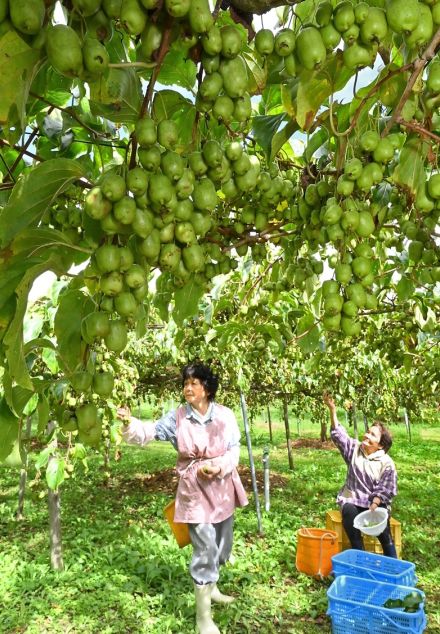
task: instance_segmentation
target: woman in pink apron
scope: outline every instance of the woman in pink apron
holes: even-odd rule
[[[122,432],[125,441],[143,446],[152,440],[170,441],[178,452],[176,469],[179,476],[174,521],[188,524],[193,553],[189,568],[194,584],[196,601],[197,627],[200,634],[221,634],[211,616],[211,601],[225,604],[234,601],[233,597],[222,594],[217,587],[220,566],[228,561],[232,550],[234,508],[247,505],[247,497],[237,471],[240,434],[234,412],[214,401],[218,385],[218,379],[206,365],[196,363],[184,367],[182,373],[183,394],[186,404],[168,413],[156,422],[144,422],[129,416],[129,423]],[[129,414],[126,408],[121,408],[118,413],[123,419]]]

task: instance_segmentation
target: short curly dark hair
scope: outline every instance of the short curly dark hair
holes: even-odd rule
[[[390,450],[393,441],[392,436],[390,432],[386,426],[380,421],[377,420],[373,422],[372,426],[376,426],[380,429],[381,435],[379,443],[382,447],[386,454]]]
[[[182,368],[182,388],[184,385],[186,380],[192,378],[199,379],[208,394],[208,398],[211,402],[214,400],[219,384],[218,378],[207,365],[198,362],[196,363],[192,363],[187,365]]]

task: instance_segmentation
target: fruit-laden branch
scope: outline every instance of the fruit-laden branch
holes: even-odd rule
[[[109,133],[100,133],[95,130],[82,121],[78,115],[69,107],[65,108],[54,104],[45,98],[35,93],[31,92],[30,91],[29,95],[35,98],[51,107],[51,110],[55,109],[65,113],[76,121],[85,129],[91,134],[93,138],[102,137],[107,138],[111,136]]]
[[[394,124],[400,116],[403,108],[410,95],[415,84],[420,74],[423,70],[426,64],[433,58],[440,43],[440,28],[439,28],[430,43],[421,56],[421,57],[414,62],[414,69],[409,79],[406,87],[399,101],[382,133],[382,137],[385,137],[390,131]]]
[[[333,118],[332,105],[334,101],[330,100],[329,115],[329,120],[333,133],[337,136],[342,138],[344,137],[348,137],[354,129],[361,114],[365,106],[373,95],[378,92],[381,86],[387,82],[394,76],[398,75],[410,69],[414,68],[414,63],[412,62],[389,72],[380,79],[375,84],[361,100],[358,107],[356,109],[348,127],[343,133],[336,130]],[[322,117],[317,117],[315,125],[311,126],[310,133],[311,133],[319,127],[322,123]],[[345,160],[345,150],[342,155]]]
[[[44,160],[42,157],[36,154],[31,152],[28,150],[23,151],[23,147],[18,145],[11,146],[6,140],[0,139],[0,146],[8,147],[12,147],[19,152],[22,153],[22,156],[25,155],[38,161],[43,162]]]
[[[434,133],[426,129],[419,124],[413,121],[406,121],[400,116],[396,118],[396,123],[402,126],[406,127],[420,135],[430,139],[436,142],[436,143],[440,143],[440,137]]]
[[[264,14],[274,8],[288,4],[292,6],[301,2],[303,0],[291,0],[286,3],[286,0],[231,0],[227,5],[232,7],[240,13]]]
[[[172,24],[172,20],[168,18],[163,34],[162,41],[155,60],[156,64],[152,72],[140,110],[139,117],[141,120],[147,114],[153,94],[155,84],[164,60],[170,46]],[[137,141],[135,136],[133,133],[132,142],[132,149],[130,161],[130,170],[136,165],[136,159]]]

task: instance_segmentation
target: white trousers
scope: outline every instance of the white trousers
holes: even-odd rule
[[[215,524],[189,524],[189,529],[190,537],[193,548],[192,558],[189,567],[189,571],[192,578],[196,584],[201,585],[213,583],[217,583],[219,576],[219,567],[228,561],[232,550],[234,517],[233,515],[223,521]]]

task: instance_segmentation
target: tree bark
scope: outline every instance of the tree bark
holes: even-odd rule
[[[326,420],[322,419],[321,421],[321,425],[320,438],[321,442],[324,442],[328,440],[327,431],[327,424]]]
[[[290,430],[288,412],[288,408],[287,395],[283,395],[283,415],[284,419],[287,445],[288,454],[289,468],[294,471],[294,465],[292,453],[291,443]]]
[[[63,570],[64,567],[62,549],[61,528],[61,521],[60,504],[61,500],[59,490],[53,491],[49,489],[48,492],[49,528],[50,534],[50,557],[52,569],[59,571]]]
[[[28,460],[28,451],[26,450],[23,461],[22,467],[20,471],[20,481],[19,486],[18,505],[16,514],[16,518],[19,522],[24,519],[24,501],[26,489],[27,476]],[[29,440],[31,435],[32,420],[29,415],[26,420],[26,440]]]
[[[49,525],[50,547],[50,557],[52,570],[59,571],[64,569],[62,546],[61,523],[61,496],[59,490],[54,491],[48,488],[48,503]],[[49,433],[53,429],[54,423],[50,422],[48,426]],[[48,465],[54,458],[50,455]],[[56,440],[53,440],[55,448],[56,446]]]
[[[273,435],[272,426],[271,415],[269,405],[267,405],[267,409],[268,423],[269,429],[270,443],[273,444]]]

